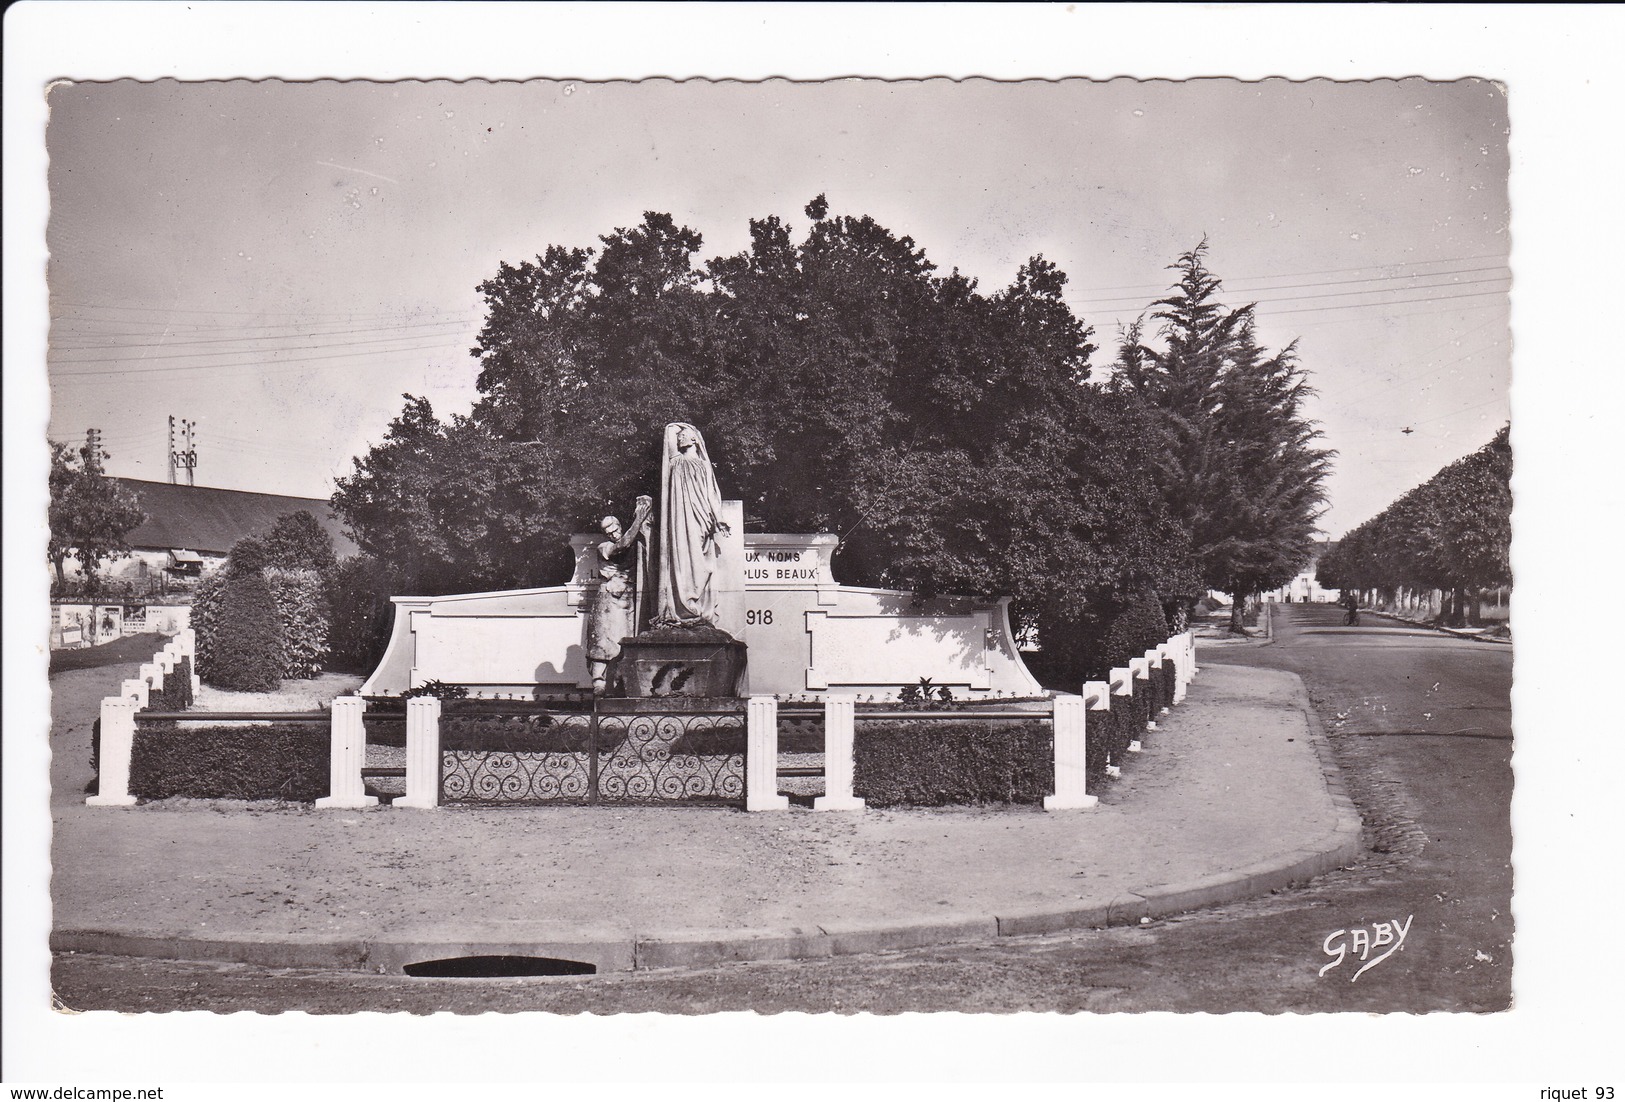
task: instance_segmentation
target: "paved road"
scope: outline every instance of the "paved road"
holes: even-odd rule
[[[1367,616],[1361,628],[1344,628],[1336,608],[1296,605],[1278,609],[1275,645],[1207,650],[1201,661],[1287,668],[1304,676],[1369,830],[1371,854],[1357,866],[1330,874],[1303,888],[1134,928],[829,960],[738,965],[701,971],[499,980],[434,980],[63,955],[52,969],[57,996],[72,1008],[352,1011],[706,1012],[756,1009],[891,1013],[920,1010],[1009,1011],[1403,1011],[1504,1009],[1511,999],[1510,647],[1467,641]],[[1406,928],[1403,948],[1359,975],[1355,929],[1380,940],[1379,922]],[[1332,947],[1347,946],[1342,962],[1322,976],[1329,935]],[[1367,965],[1392,947],[1367,948]]]

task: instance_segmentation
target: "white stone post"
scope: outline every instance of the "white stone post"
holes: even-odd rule
[[[786,810],[789,806],[788,797],[778,794],[778,738],[777,699],[769,695],[752,695],[747,700],[747,740],[746,811]]]
[[[1054,794],[1045,797],[1043,803],[1046,811],[1093,808],[1098,802],[1098,797],[1087,793],[1087,747],[1086,728],[1088,707],[1083,696],[1056,696],[1053,702]]]
[[[149,687],[146,680],[137,678],[138,679],[127,679],[121,682],[120,694],[125,698],[134,700],[138,709],[145,709],[149,702]]]
[[[137,702],[127,696],[104,698],[101,705],[98,759],[98,792],[84,801],[91,806],[130,806],[136,804],[136,798],[128,793],[128,788]]]
[[[862,811],[866,801],[853,795],[855,720],[855,696],[834,695],[825,697],[825,796],[815,798],[813,805],[815,811]]]
[[[442,705],[438,697],[411,697],[406,704],[406,794],[392,803],[397,807],[426,809],[439,807],[440,771],[439,719]]]
[[[160,670],[161,676],[164,680],[159,683],[159,687],[168,683],[167,679],[173,676],[177,663],[175,655],[167,648],[154,657]]]
[[[176,634],[174,641],[177,645],[177,664],[180,657],[190,659],[192,693],[195,698],[201,690],[201,682],[198,670],[198,662],[195,630],[189,627]]]
[[[161,691],[164,684],[162,668],[157,662],[150,662],[141,665],[138,670],[138,678],[148,685],[150,691]]]
[[[378,798],[365,793],[361,770],[364,763],[366,744],[364,722],[365,702],[359,695],[335,698],[331,706],[330,759],[330,795],[316,800],[315,807],[351,809],[378,805]]]

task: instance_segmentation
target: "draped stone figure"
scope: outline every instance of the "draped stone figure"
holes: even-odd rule
[[[666,425],[663,450],[660,543],[657,592],[659,600],[652,627],[717,625],[717,609],[714,579],[721,552],[719,537],[731,531],[721,517],[722,505],[719,487],[701,433],[687,422]]]
[[[595,694],[602,695],[607,691],[610,666],[620,654],[622,640],[635,635],[641,626],[640,612],[647,586],[647,544],[653,509],[652,498],[640,495],[631,525],[624,532],[617,517],[605,516],[599,526],[607,538],[598,544],[599,583],[590,607],[587,657]]]

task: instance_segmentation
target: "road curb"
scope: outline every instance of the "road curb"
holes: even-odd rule
[[[1329,742],[1300,677],[1293,675],[1295,705],[1304,716],[1307,738],[1319,760],[1326,796],[1335,814],[1333,828],[1318,841],[1246,866],[1118,893],[1109,898],[1004,910],[991,914],[952,914],[899,922],[834,921],[790,929],[721,929],[639,933],[602,931],[605,936],[482,939],[478,938],[216,939],[110,930],[70,929],[51,933],[51,951],[97,953],[117,956],[237,963],[266,967],[397,973],[412,963],[475,955],[542,957],[591,963],[601,972],[697,967],[729,962],[810,959],[1139,924],[1152,919],[1254,897],[1295,885],[1359,859],[1364,850],[1361,817],[1350,799]]]
[[[1394,614],[1373,609],[1361,609],[1362,614],[1375,615],[1389,620],[1476,642],[1508,646],[1514,645],[1512,639],[1489,638],[1479,635],[1421,621],[1410,620]]]

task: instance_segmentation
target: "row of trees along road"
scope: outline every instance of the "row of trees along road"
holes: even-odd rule
[[[942,274],[915,243],[866,217],[832,216],[822,195],[805,208],[811,227],[798,242],[778,216],[751,221],[749,249],[699,265],[700,235],[657,212],[601,238],[600,250],[551,246],[531,263],[505,264],[480,287],[488,308],[476,349],[480,398],[467,416],[437,417],[426,400],[411,395],[385,435],[338,485],[333,501],[361,547],[419,594],[557,583],[569,575],[568,538],[657,485],[660,427],[676,419],[700,425],[726,491],[743,499],[750,530],[838,533],[837,575],[851,584],[1013,596],[1018,630],[1036,630],[1047,653],[1069,655],[1067,678],[1094,660],[1105,625],[1137,595],[1154,592],[1171,608],[1184,608],[1209,586],[1243,594],[1282,583],[1306,560],[1327,458],[1299,407],[1305,386],[1290,351],[1268,355],[1253,341],[1252,311],[1221,308],[1200,246],[1180,259],[1175,290],[1151,307],[1161,341],[1155,349],[1132,330],[1108,382],[1091,379],[1094,333],[1063,301],[1067,276],[1040,255],[1023,264],[1010,285],[988,294],[957,270]]]
[[[1406,493],[1369,520],[1352,530],[1319,560],[1316,578],[1323,587],[1375,591],[1384,602],[1393,600],[1398,589],[1445,591],[1451,598],[1445,617],[1456,626],[1477,615],[1479,590],[1512,584],[1510,565],[1512,457],[1509,426],[1503,426],[1491,441],[1476,452],[1443,468],[1432,479]]]

